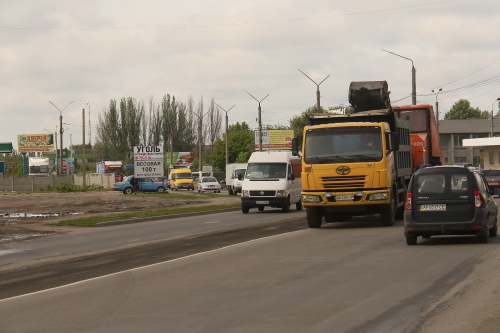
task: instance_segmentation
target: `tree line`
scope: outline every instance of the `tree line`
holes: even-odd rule
[[[147,104],[138,101],[134,97],[123,98],[118,102],[114,100],[110,100],[109,106],[98,115],[96,140],[93,147],[95,162],[105,159],[114,160],[120,160],[126,163],[133,163],[132,155],[134,146],[141,146],[164,145],[164,152],[175,151],[193,151],[195,156],[193,168],[199,170],[198,154],[201,145],[203,165],[212,165],[215,171],[225,171],[225,145],[226,135],[224,126],[222,122],[222,114],[212,98],[207,108],[202,97],[196,103],[191,95],[185,104],[167,93],[158,104],[151,96]],[[246,122],[238,123],[229,126],[228,133],[229,163],[245,163],[254,150],[254,132]],[[489,111],[473,108],[468,100],[459,99],[445,115],[444,120],[479,118],[488,118],[492,116]],[[289,125],[273,126],[266,126],[265,129],[293,129],[295,137],[301,135],[310,113],[318,113],[316,106],[312,106],[301,113],[289,119]],[[0,157],[0,161],[6,161],[6,175],[22,176],[22,160],[20,154],[14,152]],[[353,113],[352,107],[341,105],[320,108],[319,113],[332,112]]]

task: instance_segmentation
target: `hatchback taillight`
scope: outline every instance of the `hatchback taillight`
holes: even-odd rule
[[[410,211],[412,210],[412,194],[411,192],[407,192],[406,198],[405,209],[405,210]]]
[[[475,190],[474,193],[474,207],[477,208],[484,208],[484,202],[482,197],[480,191]]]

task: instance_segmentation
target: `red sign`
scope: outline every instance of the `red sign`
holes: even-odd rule
[[[67,165],[63,165],[62,168],[63,171],[67,171]]]

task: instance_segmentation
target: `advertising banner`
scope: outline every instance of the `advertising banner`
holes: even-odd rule
[[[172,166],[173,168],[178,167],[176,168],[182,167],[191,168],[194,160],[194,157],[193,152],[173,152],[172,155]],[[171,162],[170,152],[165,153],[165,162],[167,166],[170,166]]]
[[[160,177],[164,177],[164,155],[163,146],[134,146],[134,176],[137,178]]]
[[[20,153],[37,152],[54,152],[54,138],[53,134],[46,134],[24,134],[18,135],[18,150]]]
[[[262,130],[262,150],[291,150],[291,143],[293,136],[293,130]],[[259,151],[259,131],[255,129],[255,150]]]

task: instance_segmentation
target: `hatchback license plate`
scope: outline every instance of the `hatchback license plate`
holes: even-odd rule
[[[354,200],[354,195],[339,195],[341,196],[336,196],[336,200],[339,201]]]
[[[269,201],[256,201],[256,204],[269,204]]]
[[[446,204],[428,204],[424,205],[421,205],[420,207],[420,211],[446,211]]]
[[[497,182],[488,182],[488,185],[499,185],[499,183]]]

